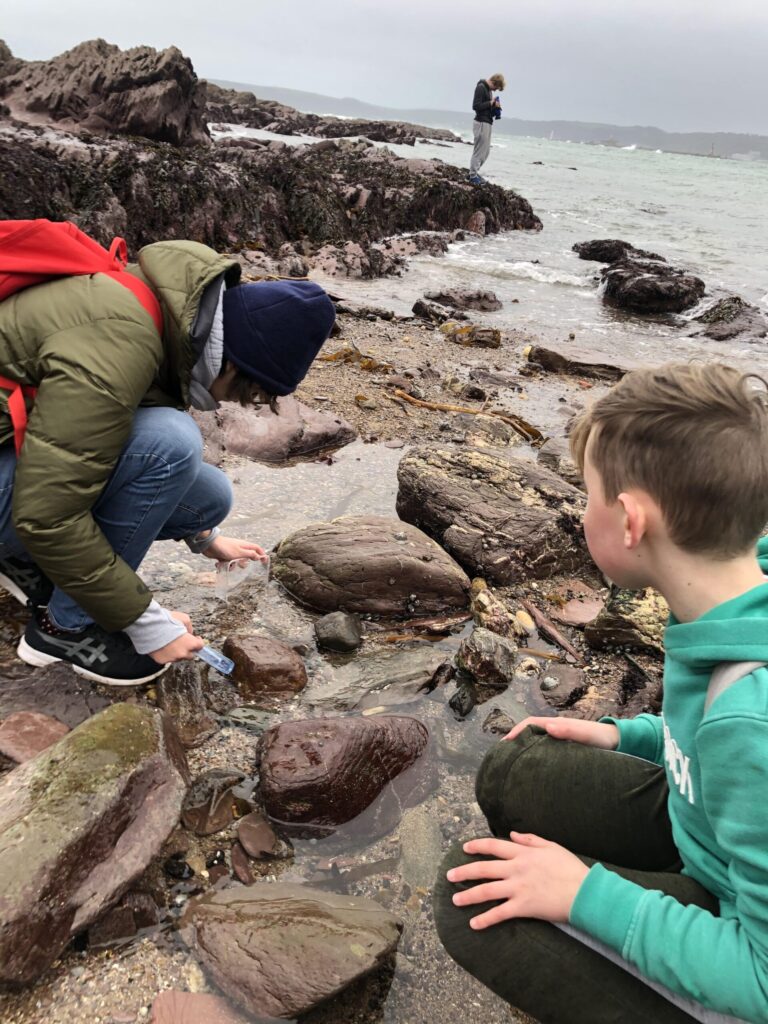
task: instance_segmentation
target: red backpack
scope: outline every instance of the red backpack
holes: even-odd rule
[[[159,302],[150,288],[135,276],[124,272],[127,261],[127,248],[124,239],[115,238],[108,251],[70,222],[52,222],[46,219],[0,221],[0,301],[23,289],[59,277],[103,273],[117,281],[132,292],[152,319],[158,332],[162,336],[163,320]],[[0,388],[10,390],[8,409],[14,429],[14,438],[17,456],[21,449],[27,424],[25,397],[34,398],[37,389],[0,376]]]

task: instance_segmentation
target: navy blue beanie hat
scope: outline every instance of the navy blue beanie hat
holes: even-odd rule
[[[272,395],[283,396],[292,393],[305,376],[312,362],[331,331],[335,318],[335,308],[325,291],[314,282],[302,280],[248,283],[225,289],[223,303],[223,344],[225,357]]]

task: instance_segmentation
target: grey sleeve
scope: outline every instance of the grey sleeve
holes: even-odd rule
[[[136,651],[140,654],[148,654],[163,647],[185,633],[186,629],[182,623],[172,617],[169,612],[153,599],[146,610],[131,624],[125,627],[124,631],[130,638]]]

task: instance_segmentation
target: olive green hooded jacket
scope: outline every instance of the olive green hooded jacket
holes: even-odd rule
[[[13,498],[13,523],[19,538],[40,569],[107,631],[118,631],[138,619],[151,601],[151,593],[133,570],[115,553],[92,517],[92,510],[129,437],[136,408],[141,405],[188,408],[191,371],[208,337],[201,320],[223,277],[228,285],[238,282],[241,266],[201,244],[185,240],[150,244],[140,251],[138,265],[128,269],[150,285],[160,301],[164,320],[163,338],[159,337],[150,316],[127,288],[103,275],[67,277],[23,290],[0,303],[0,374],[38,389],[34,402],[28,402],[29,423],[16,471]],[[0,444],[13,444],[13,429],[7,409],[7,392],[0,388]]]

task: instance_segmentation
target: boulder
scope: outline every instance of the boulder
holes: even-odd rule
[[[504,690],[513,678],[517,652],[517,648],[514,642],[480,626],[474,629],[471,635],[461,642],[456,656],[457,664],[472,676],[476,683],[497,690]]]
[[[590,647],[600,650],[612,647],[628,647],[647,650],[659,653],[663,646],[663,636],[669,614],[669,608],[663,597],[650,588],[641,591],[614,590],[604,608],[584,629],[585,638]]]
[[[296,457],[308,455],[327,448],[340,448],[356,438],[355,429],[342,418],[331,413],[312,409],[291,396],[279,398],[277,415],[267,407],[245,408],[236,403],[226,402],[215,412],[193,412],[206,444],[210,461],[220,464],[225,453],[241,454],[260,462],[277,463]]]
[[[699,335],[720,341],[725,341],[741,335],[747,335],[749,340],[764,338],[768,332],[768,320],[761,310],[735,295],[721,299],[703,313],[693,318],[694,322],[705,324]]]
[[[655,260],[665,262],[664,257],[653,253],[636,248],[629,243],[618,239],[604,239],[577,243],[572,246],[572,250],[577,253],[582,260],[602,262],[612,264],[623,260],[629,257]]]
[[[209,894],[191,904],[183,919],[183,935],[217,986],[251,1015],[272,1018],[297,1018],[346,988],[378,967],[395,951],[402,926],[398,919],[371,900],[332,893],[288,883],[261,883],[245,889],[230,889]]]
[[[263,636],[237,636],[228,638],[223,647],[223,653],[234,661],[235,665],[231,677],[243,698],[249,701],[260,699],[284,699],[292,697],[307,685],[307,673],[302,658],[291,648],[279,641]]]
[[[210,138],[204,116],[205,86],[199,82],[190,61],[175,46],[159,51],[145,45],[125,51],[98,39],[82,43],[51,60],[26,62],[14,73],[6,74],[0,85],[7,105],[22,118],[26,115],[77,124],[90,131],[145,137],[154,141],[170,143],[175,146],[210,145]]]
[[[335,827],[351,821],[372,804],[386,786],[417,762],[427,748],[428,734],[426,726],[411,717],[381,715],[372,717],[321,718],[280,723],[265,733],[260,740],[261,791],[267,815],[283,824],[303,824]]]
[[[292,596],[308,607],[324,612],[339,610],[392,617],[408,617],[416,613],[432,616],[450,613],[467,607],[469,580],[453,559],[419,529],[394,519],[378,516],[350,516],[308,526],[289,536],[279,544],[272,562],[273,574]]]
[[[156,685],[158,706],[172,718],[183,746],[188,749],[197,747],[218,730],[218,725],[207,709],[204,694],[204,688],[208,680],[208,665],[196,659],[192,661],[183,661],[173,664],[158,680]]]
[[[481,290],[470,290],[457,288],[449,289],[427,292],[425,298],[439,304],[461,310],[473,310],[485,312],[496,311],[502,309],[502,304],[494,292]]]
[[[464,347],[477,347],[498,349],[501,345],[501,332],[496,328],[482,327],[470,324],[462,325],[451,320],[441,326],[440,330],[448,340]]]
[[[28,761],[60,739],[70,731],[68,726],[49,716],[33,711],[20,711],[12,714],[0,724],[0,754],[17,763]]]
[[[332,651],[341,652],[347,652],[357,649],[362,641],[362,631],[360,621],[357,616],[338,611],[329,613],[317,620],[314,627],[317,640],[319,646]]]
[[[0,981],[13,984],[30,983],[42,974],[76,933],[84,929],[113,905],[149,865],[178,821],[189,776],[183,751],[168,717],[135,704],[115,704],[83,723],[52,746],[10,773],[0,783],[0,875],[3,879],[0,903]]]
[[[523,352],[529,363],[534,364],[544,370],[557,374],[613,382],[619,381],[633,367],[627,364],[615,363],[610,364],[585,360],[581,357],[577,360],[551,349],[537,345],[529,345]]]
[[[488,581],[506,585],[531,578],[543,578],[591,565],[580,526],[585,504],[583,494],[550,471],[510,452],[498,453],[483,449],[466,448],[459,451],[438,446],[427,446],[408,452],[399,463],[397,510],[402,519],[417,525],[436,538],[469,572],[483,576]]]
[[[679,313],[697,304],[705,294],[705,285],[701,279],[680,269],[661,262],[629,258],[613,264],[602,271],[603,289],[602,293],[603,301],[607,304],[636,313],[655,314]]]

